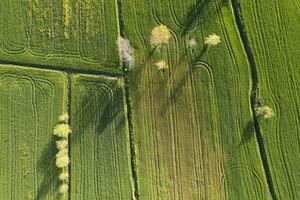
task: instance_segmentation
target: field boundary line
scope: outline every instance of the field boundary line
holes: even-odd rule
[[[94,70],[75,69],[67,68],[59,66],[43,65],[32,64],[19,62],[8,61],[0,60],[0,64],[5,65],[13,65],[26,68],[35,69],[40,69],[57,71],[64,72],[68,74],[75,74],[94,75],[100,75],[114,78],[118,78],[123,76],[122,74],[118,73],[113,73]]]
[[[130,158],[132,182],[133,182],[132,188],[133,192],[133,199],[138,200],[139,198],[138,174],[137,171],[136,156],[135,139],[134,135],[132,119],[132,110],[130,98],[128,70],[126,69],[126,65],[125,61],[122,60],[121,64],[122,66],[122,76],[124,79],[124,84],[125,98],[127,114],[128,126],[129,138]],[[117,21],[118,19],[119,32],[119,36],[124,37],[124,23],[122,9],[122,0],[116,0],[117,16],[118,16]]]
[[[71,116],[72,110],[72,90],[72,78],[70,74],[67,74],[67,85],[66,89],[67,95],[67,102],[66,109],[69,116],[68,123],[71,124],[72,114]],[[72,164],[68,165],[69,182],[68,184],[69,188],[68,193],[68,200],[71,200],[72,182]],[[71,152],[72,148],[71,141],[71,137],[68,137],[68,157],[72,159],[71,156],[72,156]],[[71,128],[72,130],[72,127]]]

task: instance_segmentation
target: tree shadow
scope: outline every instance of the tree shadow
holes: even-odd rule
[[[77,98],[76,110],[72,110],[72,116],[76,116],[73,121],[77,124],[71,124],[71,126],[74,126],[74,132],[77,133],[86,132],[84,131],[91,127],[94,127],[96,134],[103,134],[111,124],[111,123],[115,123],[115,129],[117,130],[126,124],[126,115],[123,111],[125,109],[119,105],[123,104],[123,90],[118,84],[118,80],[111,82],[108,86],[113,90],[112,94],[107,91],[99,90],[98,97],[95,96],[95,92],[99,88],[91,88],[87,90],[84,90],[83,94],[80,94]],[[72,141],[75,142],[80,134],[75,134],[71,136]],[[101,85],[98,86],[101,87]]]
[[[199,17],[204,11],[208,4],[209,4],[210,0],[198,0],[195,5],[192,6],[189,11],[187,15],[187,17],[184,23],[184,27],[183,30],[182,35],[186,35],[186,34],[191,28],[191,27]]]
[[[165,50],[166,46],[160,46],[162,47],[156,46],[153,47],[151,47],[150,50],[146,50],[145,54],[140,56],[142,59],[136,66],[133,70],[127,71],[124,72],[124,76],[127,76],[130,84],[130,93],[134,93],[135,97],[135,100],[138,101],[141,97],[141,96],[138,92],[134,92],[139,89],[140,83],[142,79],[142,75],[141,75],[144,71],[145,70],[152,65],[152,61],[154,61],[154,57],[157,56],[156,53],[160,53]]]
[[[250,141],[250,140],[255,134],[255,132],[253,120],[251,120],[247,122],[246,126],[243,130],[243,132],[241,140],[238,146],[242,146]]]
[[[172,86],[168,86],[170,91],[169,94],[168,98],[172,99],[172,101],[167,102],[162,105],[160,115],[163,115],[170,106],[171,104],[171,102],[174,103],[177,101],[180,96],[182,90],[186,80],[196,69],[195,67],[189,67],[185,72],[178,82],[176,82],[176,86],[173,88],[169,88]]]
[[[156,46],[152,47],[154,46],[149,46],[150,50],[147,51],[145,55],[144,62],[143,60],[143,65],[144,65],[149,62],[150,62],[151,58],[154,56],[155,52],[160,52],[162,51],[161,48],[164,48],[164,45],[161,46],[157,45]]]
[[[182,75],[178,81],[176,81],[176,86],[173,88],[169,88],[170,92],[169,96],[172,98],[173,102],[176,102],[179,96],[181,89],[182,89],[186,79],[187,78],[194,73],[194,72],[197,68],[197,62],[199,62],[204,55],[208,48],[208,45],[205,44],[200,51],[200,53],[192,60],[192,64],[185,70],[183,75]],[[170,102],[167,102],[169,103],[165,103],[162,107],[162,111],[161,114],[170,106]],[[175,67],[179,66],[187,56],[185,53],[181,58],[180,60]],[[168,81],[172,81],[176,80],[176,75],[174,72],[172,75],[171,73],[170,80]],[[168,88],[169,87],[171,87],[169,82]]]
[[[37,165],[37,171],[41,172],[43,174],[43,178],[42,182],[39,187],[37,193],[37,197],[36,195],[35,200],[41,200],[46,198],[46,196],[49,192],[58,191],[59,186],[60,184],[58,178],[60,171],[56,166],[55,163],[55,156],[57,152],[56,145],[56,138],[53,136],[50,142],[48,142],[47,146],[43,149],[42,154],[39,159]],[[59,194],[58,193],[52,194],[54,197],[54,199],[58,199]]]
[[[196,23],[197,20],[203,20],[203,19],[199,17],[205,12],[209,12],[211,11],[209,5],[212,2],[217,1],[217,3],[221,6],[225,6],[227,5],[229,1],[227,0],[198,0],[195,5],[191,6],[191,7],[187,15],[187,17],[184,23],[184,27],[183,30],[182,35],[186,35],[192,28],[191,28],[194,23]]]
[[[204,55],[207,51],[209,47],[207,44],[204,44],[204,45],[200,51],[200,54],[199,52],[198,56],[195,57],[192,62],[192,67],[195,63],[199,62]]]
[[[103,113],[102,111],[101,115],[97,124],[96,130],[99,134],[103,133],[110,124],[111,123],[116,120],[117,120],[116,123],[119,124],[124,123],[125,121],[125,114],[122,112],[124,109],[121,110],[119,104],[118,106],[119,101],[121,101],[123,97],[120,95],[118,94],[123,94],[122,88],[119,87],[115,89],[112,98],[109,98],[108,101],[105,102],[104,107],[102,107]],[[121,113],[122,117],[120,119],[119,117]],[[102,100],[102,98],[100,102],[101,104]]]
[[[118,85],[118,80],[110,82],[112,83],[108,86],[112,88],[114,94],[111,98],[107,98],[106,93],[102,93],[100,97],[96,98],[98,107],[95,107],[95,99],[90,98],[93,94],[91,93],[95,91],[89,90],[82,98],[75,111],[72,112],[71,117],[76,116],[78,122],[78,116],[84,116],[84,120],[77,125],[71,124],[74,128],[73,132],[78,132],[80,128],[80,130],[84,130],[90,126],[96,124],[95,128],[96,134],[102,134],[107,128],[114,119],[115,121],[115,127],[117,131],[126,125],[126,118],[125,114],[119,105],[123,102],[123,89]],[[42,179],[38,189],[37,194],[34,199],[39,200],[46,199],[50,192],[54,199],[59,199],[60,195],[58,191],[60,184],[58,177],[60,173],[60,169],[56,167],[55,162],[57,150],[56,145],[57,137],[52,136],[50,140],[42,151],[42,153],[37,163],[37,171],[42,175],[43,179]],[[97,121],[95,121],[95,110],[99,111],[101,115],[97,117]],[[70,137],[71,141],[75,138],[81,134],[75,134]],[[115,132],[119,133],[118,131]],[[71,145],[70,148],[71,151]]]

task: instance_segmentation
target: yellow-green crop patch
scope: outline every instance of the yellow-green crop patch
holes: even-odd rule
[[[1,1],[0,6],[0,11],[1,15],[0,22],[0,59],[6,61],[20,62],[27,63],[49,65],[60,67],[81,69],[98,70],[110,72],[117,72],[118,68],[112,66],[118,66],[119,60],[118,52],[116,44],[118,33],[118,23],[116,9],[116,1],[86,0],[77,1],[65,0],[50,1],[44,0],[36,0],[32,1],[22,0],[14,0],[10,1]]]
[[[55,141],[52,135],[52,130],[57,121],[57,117],[66,110],[67,97],[67,80],[65,74],[61,72],[55,72],[47,70],[26,69],[16,66],[0,65],[0,150],[1,154],[0,165],[0,199],[19,199],[30,200],[37,199],[54,200],[58,199],[57,170],[55,166]]]
[[[124,106],[124,99],[123,84],[122,80],[89,75],[73,75],[71,81],[72,84],[71,89],[72,98],[71,109],[71,125],[73,129],[73,134],[71,138],[71,199],[131,199],[132,193],[130,164],[129,145],[127,122],[127,118]]]

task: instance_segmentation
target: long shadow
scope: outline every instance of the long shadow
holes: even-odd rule
[[[204,44],[198,55],[192,59],[190,67],[186,70],[185,74],[178,81],[175,88],[172,89],[170,93],[171,98],[175,101],[177,100],[179,96],[179,92],[180,92],[184,84],[186,78],[195,71],[196,67],[197,69],[196,63],[199,62],[206,52],[208,51],[209,47],[207,44]],[[184,27],[182,36],[186,34],[189,30],[192,25],[199,16],[203,13],[206,8],[208,9],[208,5],[210,2],[210,0],[198,0],[196,4],[191,8],[186,19],[185,24],[185,29]],[[225,6],[228,4],[228,0],[216,0],[221,6]],[[184,58],[188,55],[184,54],[179,61],[175,66],[176,67],[180,65],[180,64],[184,62]],[[163,106],[162,110],[164,110],[168,107],[169,107],[168,103]],[[174,75],[171,75],[171,79],[172,77]]]
[[[89,74],[100,75],[104,75],[110,77],[120,77],[120,75],[117,71],[116,73],[112,72],[101,72],[97,70],[90,69],[81,69],[69,68],[61,66],[48,65],[42,64],[44,65],[31,63],[26,63],[17,61],[1,60],[0,59],[0,64],[14,65],[18,65],[24,67],[42,69],[46,69],[59,71],[63,71],[68,73],[77,74]]]
[[[130,91],[135,94],[135,99],[138,100],[140,99],[140,94],[139,94],[134,91],[138,90],[140,84],[142,71],[147,69],[147,67],[151,65],[151,61],[155,55],[158,51],[159,47],[157,46],[154,47],[151,47],[151,49],[145,53],[143,60],[142,59],[141,63],[137,64],[135,68],[132,69],[134,70],[124,72],[124,77],[128,77],[128,81],[130,82]]]
[[[201,59],[207,51],[209,47],[207,44],[204,44],[204,45],[200,51],[200,54],[199,52],[198,56],[195,57],[192,62],[192,67],[193,65],[194,64],[200,61]]]
[[[208,45],[205,44],[202,48],[199,53],[192,61],[192,63],[190,67],[188,67],[184,73],[184,75],[178,80],[177,81],[176,79],[176,75],[178,72],[176,69],[178,69],[182,63],[184,63],[187,57],[187,53],[181,55],[177,63],[174,64],[174,68],[175,70],[169,75],[168,84],[167,82],[167,87],[170,87],[171,82],[176,80],[176,84],[176,87],[172,89],[171,88],[170,96],[173,100],[175,102],[178,98],[179,97],[178,95],[184,84],[185,80],[189,75],[193,73],[196,68],[195,63],[201,60],[201,59],[204,55],[208,49]],[[160,115],[161,114],[162,115],[164,113],[165,109],[169,107],[170,103],[165,103],[162,107]],[[154,53],[152,50],[147,58],[150,59],[145,61],[148,62],[149,62],[151,58],[151,57]],[[145,68],[141,68],[140,70],[144,69]],[[147,66],[146,63],[145,66]],[[134,76],[137,77],[139,76]],[[137,80],[132,80],[135,81]]]
[[[192,29],[191,26],[196,23],[197,19],[200,21],[204,19],[200,17],[205,13],[203,12],[208,12],[212,11],[208,9],[212,9],[208,6],[211,2],[217,1],[221,7],[222,6],[227,5],[229,1],[227,0],[198,0],[195,5],[191,7],[187,15],[187,17],[184,23],[184,27],[183,30],[182,35],[186,35],[188,32],[188,31]]]
[[[176,83],[176,87],[171,89],[169,98],[170,97],[171,98],[173,103],[177,101],[180,96],[182,90],[185,83],[186,79],[190,76],[196,71],[197,67],[195,66],[188,68],[185,73],[179,81],[179,82]],[[170,105],[171,104],[170,102],[172,101],[170,101],[166,103],[161,107],[161,112],[160,114],[162,115]]]
[[[43,175],[43,179],[41,185],[39,186],[35,200],[41,200],[46,198],[46,196],[49,192],[58,191],[59,185],[60,184],[58,178],[60,172],[58,168],[56,167],[55,162],[55,156],[57,152],[56,147],[56,138],[54,137],[53,136],[50,142],[48,142],[47,146],[43,149],[42,154],[38,161],[37,166],[37,171],[41,172]],[[55,199],[58,199],[58,193],[54,194],[53,194]]]
[[[122,112],[119,105],[118,106],[119,101],[122,101],[122,96],[118,94],[122,94],[122,92],[123,92],[121,88],[118,88],[114,90],[114,96],[106,102],[106,104],[102,109],[103,111],[99,119],[98,125],[96,129],[97,132],[100,133],[104,132],[107,127],[115,120],[117,120],[116,124],[117,123],[120,124],[121,122],[125,123],[125,114],[123,114],[121,118],[118,118]]]
[[[243,132],[241,140],[238,146],[242,146],[248,142],[249,142],[252,137],[254,137],[255,133],[254,124],[252,120],[251,120],[247,122],[246,126],[243,130]]]
[[[76,109],[71,114],[77,118],[79,116],[84,116],[80,122],[78,128],[81,130],[77,132],[85,131],[87,128],[96,124],[96,130],[97,134],[101,134],[105,131],[112,121],[119,117],[122,111],[119,105],[122,100],[122,88],[116,86],[118,81],[117,80],[110,83],[109,87],[113,88],[113,96],[107,100],[108,97],[106,92],[101,93],[97,99],[92,98],[95,94],[94,95],[95,90],[91,89],[92,90],[87,90],[85,94],[78,98],[81,98]],[[95,117],[95,109],[100,113],[99,117]],[[125,116],[118,119],[125,121]],[[123,122],[117,121],[116,123],[119,124]],[[95,107],[95,105],[96,104],[99,106]],[[99,102],[94,102],[97,100]],[[97,118],[97,121],[94,120]]]
[[[72,110],[71,115],[74,119],[71,119],[71,126],[73,129],[73,133],[70,138],[72,146],[75,146],[80,144],[82,138],[88,137],[89,138],[94,136],[96,137],[105,134],[104,138],[115,137],[120,137],[115,134],[121,135],[126,133],[124,132],[127,119],[126,118],[126,114],[123,107],[123,90],[118,84],[118,80],[111,82],[109,86],[113,91],[113,95],[109,97],[109,93],[105,91],[101,90],[95,94],[96,90],[102,86],[92,86],[90,89],[87,83],[83,82],[82,83],[84,90],[73,97]],[[88,132],[89,136],[85,136]],[[76,90],[77,93],[80,90]],[[72,147],[71,150],[72,153]]]
[[[198,0],[195,5],[191,7],[187,15],[187,17],[184,23],[184,26],[182,35],[186,35],[186,34],[191,28],[191,27],[199,17],[204,11],[208,4],[209,4],[210,0]]]
[[[176,80],[176,85],[175,88],[171,88],[170,95],[174,103],[178,99],[180,92],[185,82],[186,78],[192,74],[197,68],[196,63],[201,60],[208,48],[208,46],[206,45],[204,45],[197,56],[192,60],[192,62],[191,66],[189,66],[182,77],[177,81]],[[170,106],[170,102],[168,102],[164,104],[161,109],[161,114],[160,112],[161,116],[165,110]],[[174,74],[170,76],[172,77],[175,81],[176,79]],[[180,59],[179,63],[182,63],[184,59]],[[180,58],[184,58],[188,55],[184,55]],[[176,68],[178,66],[177,64]]]

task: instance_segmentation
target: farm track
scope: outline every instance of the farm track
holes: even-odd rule
[[[109,77],[116,78],[124,76],[120,73],[112,73],[94,70],[77,69],[73,69],[56,66],[57,67],[53,66],[30,64],[19,62],[10,61],[6,61],[0,60],[0,64],[7,65],[16,65],[28,68],[44,69],[47,70],[60,71],[64,72],[68,74],[77,74],[96,75],[103,75]]]

